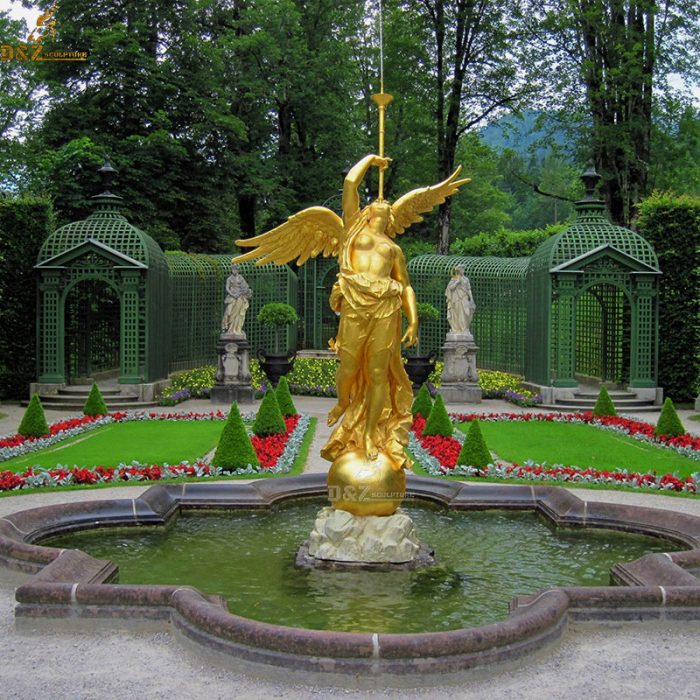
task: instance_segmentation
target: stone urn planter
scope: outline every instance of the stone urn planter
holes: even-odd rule
[[[298,322],[299,318],[294,308],[286,303],[268,303],[261,308],[257,317],[258,322],[269,327],[274,331],[275,343],[275,349],[273,353],[262,350],[257,351],[261,368],[271,382],[276,387],[280,377],[289,373],[292,369],[296,351],[281,351],[280,335],[285,328]]]
[[[293,365],[296,354],[295,352],[289,353],[270,353],[260,350],[258,353],[258,358],[262,371],[266,374],[272,385],[276,387],[280,378],[286,375],[293,369]]]
[[[435,355],[431,353],[430,355],[420,356],[406,356],[405,368],[413,387],[414,391],[420,389],[423,383],[427,382],[429,377],[435,369],[436,363],[436,359]]]

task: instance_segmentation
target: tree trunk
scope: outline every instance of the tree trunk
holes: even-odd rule
[[[441,255],[449,255],[450,235],[451,205],[451,199],[449,198],[439,207],[438,216],[438,246],[437,253]]]
[[[256,235],[256,194],[242,194],[238,193],[238,199],[239,219],[242,236],[244,238],[249,238]]]

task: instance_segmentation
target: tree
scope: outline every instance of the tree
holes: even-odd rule
[[[516,2],[493,3],[486,0],[406,0],[402,5],[408,11],[413,12],[423,31],[428,28],[435,113],[436,139],[438,157],[437,174],[441,181],[454,170],[458,144],[461,136],[507,107],[516,107],[533,88],[524,77],[524,70],[530,66],[527,62],[519,60],[520,34],[517,30],[518,11]],[[449,199],[440,206],[438,214],[438,253],[448,254],[450,235],[451,203]]]
[[[498,169],[499,161],[497,153],[487,145],[481,142],[475,133],[468,133],[461,139],[457,152],[457,159],[473,181],[461,191],[452,206],[451,222],[452,238],[466,238],[482,233],[492,233],[509,224],[510,220],[507,210],[511,206],[512,198],[501,187],[502,176]]]
[[[29,129],[34,122],[40,109],[39,83],[35,63],[30,61],[3,60],[0,72],[0,191],[15,192],[19,190],[23,178],[25,145],[16,136]],[[5,11],[0,11],[0,44],[10,46],[25,42],[27,32],[26,23],[12,20]]]
[[[672,191],[679,196],[685,194],[700,196],[700,110],[683,100],[668,98],[656,112],[656,117],[652,129],[651,154],[649,177],[649,190]]]
[[[530,4],[531,27],[539,38],[544,73],[560,80],[553,87],[570,98],[566,108],[575,112],[573,105],[585,103],[586,113],[578,128],[590,128],[590,145],[597,169],[603,176],[602,190],[614,222],[627,226],[633,221],[636,205],[648,190],[655,94],[667,89],[667,78],[673,72],[680,72],[686,80],[697,79],[699,71],[695,57],[700,46],[700,7],[689,0],[534,0]],[[567,94],[573,84],[575,92]]]

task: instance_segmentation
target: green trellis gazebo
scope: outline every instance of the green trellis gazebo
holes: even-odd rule
[[[214,363],[224,304],[225,280],[231,268],[231,255],[201,255],[178,252],[164,253],[151,237],[128,222],[119,211],[120,198],[109,191],[114,170],[107,163],[100,171],[105,178],[105,192],[92,198],[95,209],[86,219],[60,227],[47,238],[41,248],[35,268],[39,276],[37,336],[38,354],[37,389],[50,391],[52,387],[104,376],[116,377],[120,385],[138,385],[141,398],[152,398],[152,383],[166,379],[171,372]],[[254,322],[260,307],[267,302],[297,303],[297,276],[288,266],[241,264],[240,268],[254,292],[245,325],[252,350],[271,347],[273,331]],[[297,347],[296,327],[288,330],[287,347]]]

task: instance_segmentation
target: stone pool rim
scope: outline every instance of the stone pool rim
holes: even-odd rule
[[[249,482],[191,483],[152,486],[136,498],[67,503],[28,509],[0,518],[0,565],[34,575],[16,590],[16,618],[158,620],[171,623],[174,629],[202,647],[248,661],[303,671],[377,675],[455,672],[493,663],[510,661],[541,648],[559,638],[570,621],[700,620],[700,580],[686,569],[700,566],[700,517],[658,509],[582,500],[560,486],[473,484],[409,475],[406,495],[457,510],[480,509],[534,510],[558,526],[604,528],[658,536],[687,547],[685,551],[646,555],[633,562],[615,564],[611,572],[618,586],[548,588],[533,595],[517,597],[511,601],[509,618],[493,624],[448,631],[404,634],[335,632],[288,627],[256,621],[228,613],[223,597],[206,595],[189,586],[107,584],[118,574],[115,563],[95,559],[78,550],[61,550],[36,544],[50,536],[79,530],[145,525],[163,525],[180,510],[213,509],[268,509],[284,501],[327,496],[325,474],[311,474],[281,479]]]

